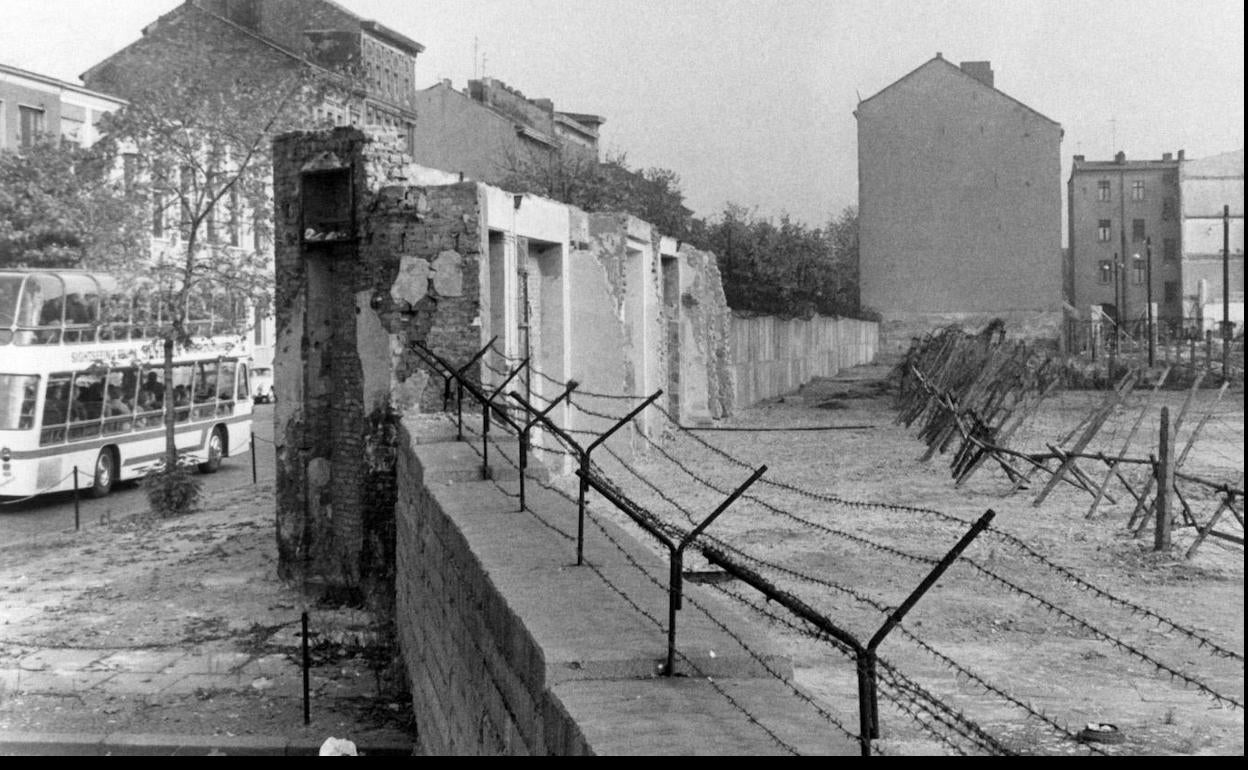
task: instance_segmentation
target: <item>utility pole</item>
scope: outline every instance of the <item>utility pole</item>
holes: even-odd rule
[[[1147,320],[1148,350],[1148,364],[1150,368],[1155,367],[1155,344],[1152,278],[1152,264],[1151,235],[1145,238],[1146,262],[1146,273],[1145,277],[1146,285]]]
[[[1121,302],[1122,306],[1120,309],[1121,325],[1120,331],[1127,330],[1130,319],[1128,308],[1128,294],[1126,262],[1127,258],[1127,245],[1125,197],[1125,169],[1120,169],[1119,177],[1120,181],[1119,191],[1120,211],[1120,252],[1123,265],[1121,280],[1122,280]]]

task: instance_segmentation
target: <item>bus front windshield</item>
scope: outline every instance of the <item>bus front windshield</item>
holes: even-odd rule
[[[0,430],[27,430],[34,426],[36,396],[39,377],[31,375],[0,374]]]

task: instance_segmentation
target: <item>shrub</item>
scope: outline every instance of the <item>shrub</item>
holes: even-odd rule
[[[180,463],[172,469],[161,468],[144,478],[144,486],[152,512],[163,518],[191,512],[197,508],[201,493],[201,478],[190,468]]]

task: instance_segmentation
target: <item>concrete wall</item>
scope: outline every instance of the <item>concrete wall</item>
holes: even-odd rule
[[[732,367],[736,391],[736,406],[741,408],[794,391],[815,377],[833,377],[842,369],[874,362],[877,347],[878,326],[875,322],[853,319],[816,316],[810,320],[777,318],[769,316],[745,317],[733,314],[731,321]]]
[[[700,587],[685,583],[687,600],[677,620],[678,678],[659,677],[657,668],[666,658],[666,630],[643,615],[667,619],[667,592],[644,578],[627,557],[664,582],[668,567],[626,533],[605,525],[624,552],[613,547],[595,526],[587,526],[586,566],[575,567],[575,545],[546,526],[575,532],[575,507],[561,498],[530,490],[530,505],[539,514],[517,513],[515,501],[480,479],[478,456],[464,443],[437,440],[421,417],[404,419],[400,438],[397,555],[397,624],[423,750],[434,755],[506,754],[761,755],[781,753],[780,747],[715,688],[727,690],[741,707],[802,753],[853,755],[857,749],[765,669],[790,677],[791,666],[757,628]],[[856,725],[856,715],[842,714],[841,722]],[[749,645],[758,658],[747,653],[734,637]],[[723,627],[693,605],[704,607]]]
[[[938,57],[858,105],[860,261],[862,308],[879,313],[884,320],[912,318],[919,314],[1032,312],[1038,314],[1059,314],[1062,300],[1060,126],[1005,94],[982,83]],[[881,328],[883,351],[904,350],[909,339],[895,339]]]
[[[555,398],[570,379],[580,383],[579,410],[562,405],[549,416],[567,429],[604,431],[637,404],[627,398],[663,388],[678,397],[660,404],[678,407],[680,420],[724,416],[731,407],[726,338],[726,309],[713,255],[668,246],[682,292],[665,304],[662,282],[663,238],[646,223],[624,215],[591,215],[533,195],[518,195],[414,164],[393,132],[373,136],[354,129],[284,136],[274,143],[277,259],[275,364],[279,556],[284,574],[355,585],[375,568],[372,523],[389,522],[392,505],[370,480],[386,471],[375,460],[385,457],[386,416],[443,409],[443,377],[412,347],[419,342],[459,366],[496,338],[495,350],[466,373],[492,391],[526,358],[538,373],[514,379],[508,389],[531,393],[535,403]],[[311,173],[345,168],[350,182],[336,196],[352,202],[353,226],[341,243],[307,239],[318,227],[303,207],[303,184],[316,184]],[[614,448],[627,450],[632,434],[621,430]],[[539,432],[535,445],[553,450],[555,441]],[[649,409],[642,427],[653,427],[661,416]]]

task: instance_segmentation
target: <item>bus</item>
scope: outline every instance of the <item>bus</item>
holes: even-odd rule
[[[249,385],[250,353],[245,335],[223,333],[232,327],[216,302],[195,303],[189,326],[195,343],[176,347],[172,377],[166,380],[158,303],[145,292],[119,293],[115,279],[105,275],[73,270],[0,270],[0,498],[22,498],[85,487],[96,497],[106,496],[118,482],[141,477],[161,467],[165,457],[165,411],[168,404],[175,416],[175,442],[181,462],[196,463],[202,472],[215,473],[224,458],[250,450],[252,409]]]

